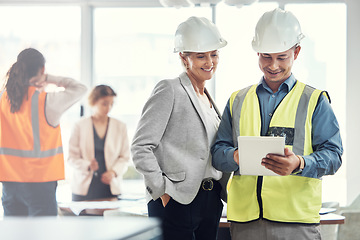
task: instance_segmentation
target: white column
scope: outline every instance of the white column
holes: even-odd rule
[[[360,193],[360,189],[359,185],[360,181],[360,123],[360,77],[359,73],[360,59],[360,29],[359,25],[360,21],[360,1],[356,0],[347,0],[347,71],[346,104],[346,147],[344,145],[347,162],[346,177],[347,175],[347,204],[350,204]],[[341,78],[339,81],[343,81]]]
[[[94,82],[93,75],[93,7],[87,4],[83,4],[81,7],[81,64],[81,82],[85,83],[90,89],[94,85],[93,80]],[[82,103],[83,106],[86,106],[86,103]],[[86,108],[85,111],[86,113]]]

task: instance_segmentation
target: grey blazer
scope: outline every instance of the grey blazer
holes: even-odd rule
[[[178,78],[167,80],[162,80],[157,84],[145,105],[133,141],[131,149],[133,157],[133,161],[137,170],[143,175],[147,191],[147,200],[157,199],[166,193],[179,203],[188,204],[193,201],[199,189],[205,174],[205,170],[210,152],[207,131],[204,122],[205,117],[202,112],[200,104],[190,80],[186,73],[182,73]],[[223,178],[221,181],[224,189],[230,174],[223,174]],[[219,112],[208,94],[208,95],[220,118]],[[224,191],[221,196],[225,198]]]

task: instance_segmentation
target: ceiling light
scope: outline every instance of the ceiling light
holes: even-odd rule
[[[216,4],[222,1],[224,1],[224,3],[228,5],[233,6],[241,7],[245,5],[249,5],[253,3],[259,1],[257,0],[159,0],[160,3],[165,7],[173,7],[178,8],[185,7],[189,7],[194,5],[197,6],[205,7],[210,6],[216,6]]]
[[[245,5],[249,5],[253,3],[259,1],[257,0],[224,0],[224,3],[231,6],[241,7]]]
[[[178,8],[185,7],[189,7],[191,6],[191,2],[190,4],[189,0],[159,0],[160,3],[165,7],[173,7]]]
[[[190,2],[191,2],[196,6],[214,6],[218,3],[222,1],[223,0],[190,0]]]

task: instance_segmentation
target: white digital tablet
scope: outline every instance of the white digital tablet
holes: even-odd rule
[[[261,165],[262,158],[266,157],[266,155],[270,153],[275,154],[284,155],[285,141],[285,137],[260,136],[238,136],[239,161],[240,174],[243,175],[271,176],[279,176],[279,175]]]

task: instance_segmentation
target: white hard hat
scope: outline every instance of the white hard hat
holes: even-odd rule
[[[302,33],[301,28],[299,22],[295,16],[290,12],[277,8],[271,11],[264,13],[257,23],[255,31],[255,35],[252,42],[252,46],[255,51],[261,53],[278,53],[286,51],[297,44],[305,37]]]
[[[227,45],[227,41],[222,38],[215,24],[203,17],[191,17],[179,25],[175,34],[175,45],[174,52],[207,52],[219,49]]]

